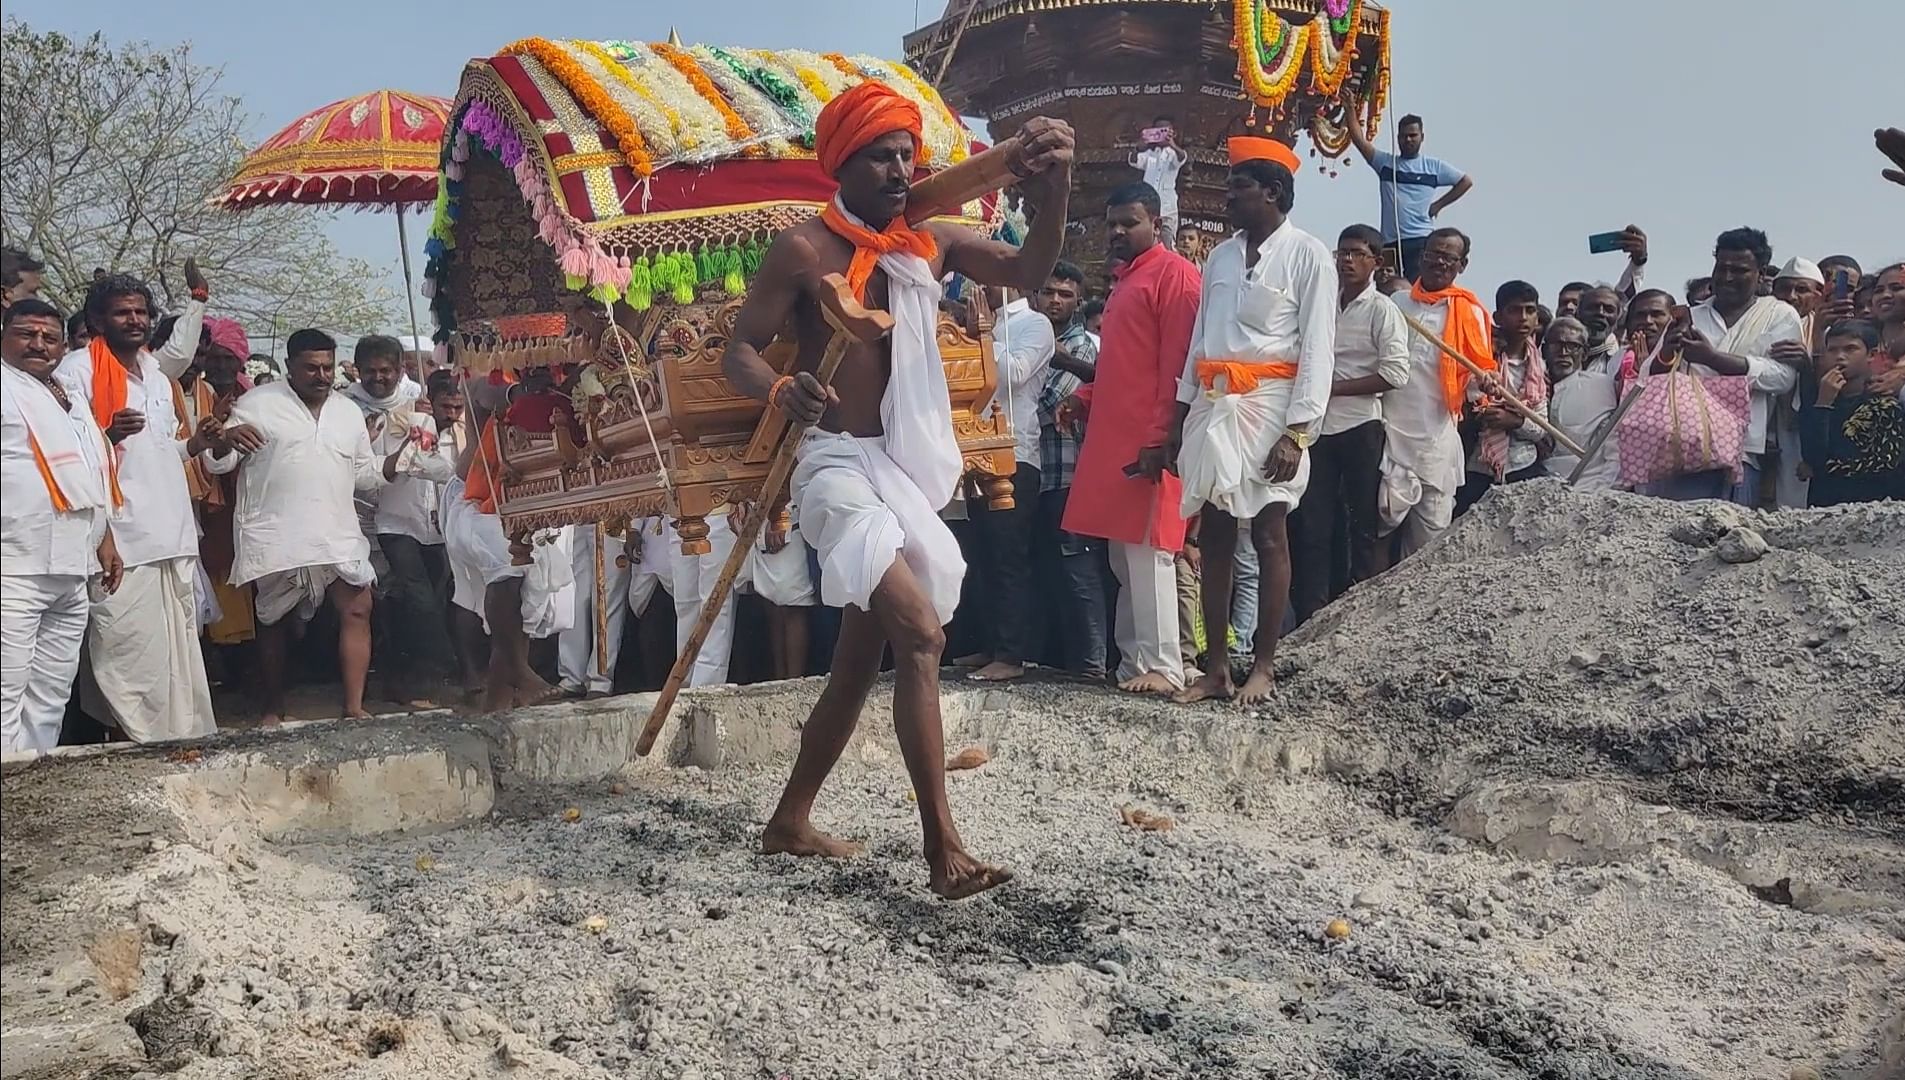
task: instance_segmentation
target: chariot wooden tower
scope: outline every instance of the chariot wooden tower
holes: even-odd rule
[[[1142,177],[1128,161],[1138,147],[1139,133],[1160,115],[1173,118],[1189,161],[1178,179],[1181,226],[1198,256],[1224,234],[1225,138],[1244,132],[1271,133],[1295,146],[1302,134],[1319,169],[1331,173],[1350,144],[1346,124],[1362,124],[1374,138],[1387,97],[1389,64],[1389,12],[1366,0],[949,0],[942,18],[905,38],[908,60],[929,79],[950,59],[940,90],[955,110],[986,120],[994,140],[1008,136],[1031,115],[1066,118],[1078,134],[1077,184],[1071,202],[1068,255],[1095,272],[1103,271],[1103,201],[1115,187]]]

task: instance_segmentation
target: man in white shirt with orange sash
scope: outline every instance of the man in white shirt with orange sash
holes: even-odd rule
[[[67,355],[55,372],[76,408],[88,409],[113,446],[116,473],[125,502],[114,524],[115,543],[125,568],[120,589],[92,605],[87,645],[92,677],[104,702],[95,714],[138,743],[206,736],[216,731],[209,686],[202,657],[198,619],[199,531],[187,481],[187,462],[208,443],[187,426],[183,392],[165,368],[166,361],[149,350],[154,304],[149,288],[136,278],[114,273],[94,281],[86,293],[85,312],[94,334],[87,349]]]
[[[1333,377],[1338,285],[1331,249],[1290,222],[1298,160],[1289,147],[1268,138],[1240,137],[1229,140],[1231,171],[1227,186],[1227,214],[1238,232],[1214,248],[1203,269],[1203,293],[1179,392],[1174,438],[1183,490],[1182,513],[1201,515],[1204,619],[1213,654],[1209,672],[1174,697],[1180,703],[1235,696],[1242,705],[1260,702],[1274,690],[1274,657],[1289,596],[1290,566],[1286,517],[1301,499],[1308,478],[1311,429],[1327,409]],[[1248,521],[1260,564],[1260,606],[1252,668],[1241,690],[1234,690],[1222,643],[1227,641],[1236,544],[1241,521]]]
[[[911,228],[905,217],[921,143],[922,117],[915,103],[883,83],[867,80],[832,99],[817,119],[815,148],[820,168],[839,185],[824,213],[778,235],[740,313],[725,360],[726,375],[738,391],[781,409],[805,434],[791,488],[802,535],[820,557],[823,600],[844,610],[832,675],[805,727],[793,775],[763,834],[764,851],[831,857],[854,855],[861,846],[820,833],[809,819],[819,789],[848,742],[890,641],[896,667],[895,720],[902,751],[918,797],[932,890],[946,899],[968,896],[1010,880],[1010,872],[975,859],[963,847],[947,802],[938,679],[946,625],[958,601],[965,564],[938,511],[951,501],[963,469],[936,334],[941,277],[950,270],[980,283],[1033,291],[1043,286],[1061,247],[1071,178],[1072,135],[1062,123],[1040,119],[1026,124],[1015,170],[1040,213],[1020,249],[934,222]],[[812,296],[827,273],[842,273],[862,303],[891,312],[896,323],[888,341],[850,345],[830,387],[813,377],[831,330]],[[801,349],[789,373],[778,372],[760,354],[792,320]]]
[[[117,587],[121,569],[107,522],[121,500],[111,465],[111,449],[88,410],[73,403],[52,374],[65,341],[64,322],[56,308],[34,297],[22,297],[6,309],[0,343],[0,500],[6,512],[0,518],[0,752],[45,752],[58,744],[64,713],[76,675],[90,607],[89,578],[98,573],[108,594]]]

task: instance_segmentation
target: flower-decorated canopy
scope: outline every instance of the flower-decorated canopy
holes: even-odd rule
[[[356,205],[370,207],[428,203],[436,196],[439,153],[452,103],[448,99],[393,90],[380,90],[332,103],[309,112],[278,132],[243,160],[228,189],[213,201],[232,210],[268,204]]]
[[[552,250],[570,289],[585,289],[604,303],[624,299],[638,311],[663,298],[689,304],[700,287],[717,286],[738,295],[774,233],[817,213],[836,187],[818,166],[812,149],[815,117],[831,98],[867,79],[882,81],[919,104],[925,125],[919,165],[928,171],[962,160],[979,144],[933,89],[905,65],[872,57],[658,43],[528,38],[466,68],[450,126],[426,272],[441,339],[455,326],[455,307],[442,284],[457,257],[458,221],[465,213],[491,218],[502,212],[491,203],[466,208],[466,186],[485,157],[506,168],[523,203],[514,209]],[[991,203],[968,205],[965,220],[983,229]],[[489,198],[489,180],[475,194]]]

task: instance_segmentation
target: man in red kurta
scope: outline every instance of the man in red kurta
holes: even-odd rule
[[[1184,686],[1176,602],[1174,562],[1185,541],[1186,526],[1179,507],[1181,484],[1167,466],[1166,442],[1174,415],[1177,383],[1186,361],[1202,286],[1197,268],[1160,241],[1160,197],[1148,184],[1136,183],[1114,192],[1107,204],[1108,257],[1115,265],[1116,286],[1106,304],[1096,378],[1061,406],[1060,422],[1087,422],[1063,527],[1068,532],[1108,539],[1111,566],[1121,586],[1116,613],[1115,637],[1121,657],[1118,675],[1123,690],[1169,694]]]

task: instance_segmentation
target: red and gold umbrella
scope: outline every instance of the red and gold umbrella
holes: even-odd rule
[[[260,206],[292,204],[373,209],[390,208],[396,212],[407,294],[411,297],[412,333],[418,336],[404,216],[405,209],[433,202],[437,194],[440,147],[453,102],[446,98],[381,89],[312,110],[277,133],[244,158],[226,190],[212,202],[234,212]]]

